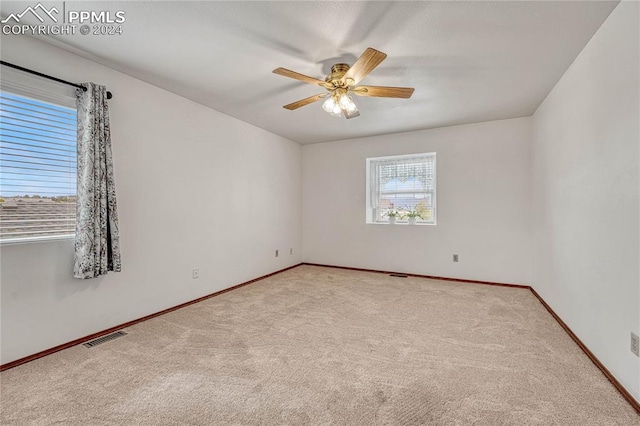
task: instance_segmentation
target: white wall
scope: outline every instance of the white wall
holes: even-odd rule
[[[303,231],[304,261],[316,263],[528,285],[530,281],[530,154],[530,118],[522,118],[303,146]],[[370,157],[415,153],[437,152],[437,226],[365,224],[365,158]],[[452,263],[453,253],[459,254],[459,263]]]
[[[96,279],[83,281],[72,278],[72,241],[7,245],[1,246],[1,362],[5,363],[301,262],[301,149],[300,145],[95,63],[28,37],[2,36],[2,59],[73,81],[93,81],[107,86],[115,97],[109,101],[120,225],[123,272]],[[191,280],[192,267],[200,267],[200,280]],[[281,257],[275,258],[274,249],[280,249]]]
[[[534,133],[532,155],[534,215],[533,286],[577,335],[636,398],[640,399],[640,360],[629,351],[630,331],[640,332],[639,219],[639,116],[639,3],[626,1],[619,4],[534,114]]]

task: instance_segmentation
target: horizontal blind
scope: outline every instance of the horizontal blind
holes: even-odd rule
[[[74,108],[11,93],[3,90],[0,94],[0,198],[0,241],[47,238],[73,234],[75,230],[77,162],[77,114]]]

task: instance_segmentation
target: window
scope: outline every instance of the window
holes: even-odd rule
[[[390,215],[396,214],[396,220],[402,223],[409,221],[408,216],[416,216],[416,223],[427,224],[436,224],[436,153],[431,153],[416,154],[371,158],[366,159],[367,187],[367,196],[366,223],[388,223]]]
[[[77,113],[69,97],[53,103],[50,97],[25,96],[7,91],[4,84],[0,96],[0,241],[5,242],[56,238],[73,236],[75,229],[75,222],[77,158],[76,145]]]

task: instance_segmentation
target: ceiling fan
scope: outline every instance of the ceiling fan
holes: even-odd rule
[[[324,81],[283,68],[274,69],[273,73],[298,80],[325,88],[328,92],[315,95],[284,106],[285,109],[294,110],[325,98],[323,109],[331,115],[335,117],[343,116],[348,119],[360,116],[358,109],[350,95],[352,93],[358,96],[398,98],[410,98],[415,88],[378,86],[357,86],[360,82],[380,64],[388,55],[373,48],[367,48],[364,52],[351,67],[344,63],[339,63],[332,66],[330,74],[326,76]]]

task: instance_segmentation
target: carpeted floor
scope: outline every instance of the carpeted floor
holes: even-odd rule
[[[396,278],[381,274],[302,266],[124,330],[130,334],[90,349],[77,346],[1,373],[1,425],[274,425],[278,424],[400,425],[640,425],[640,418],[528,290],[414,278]]]

